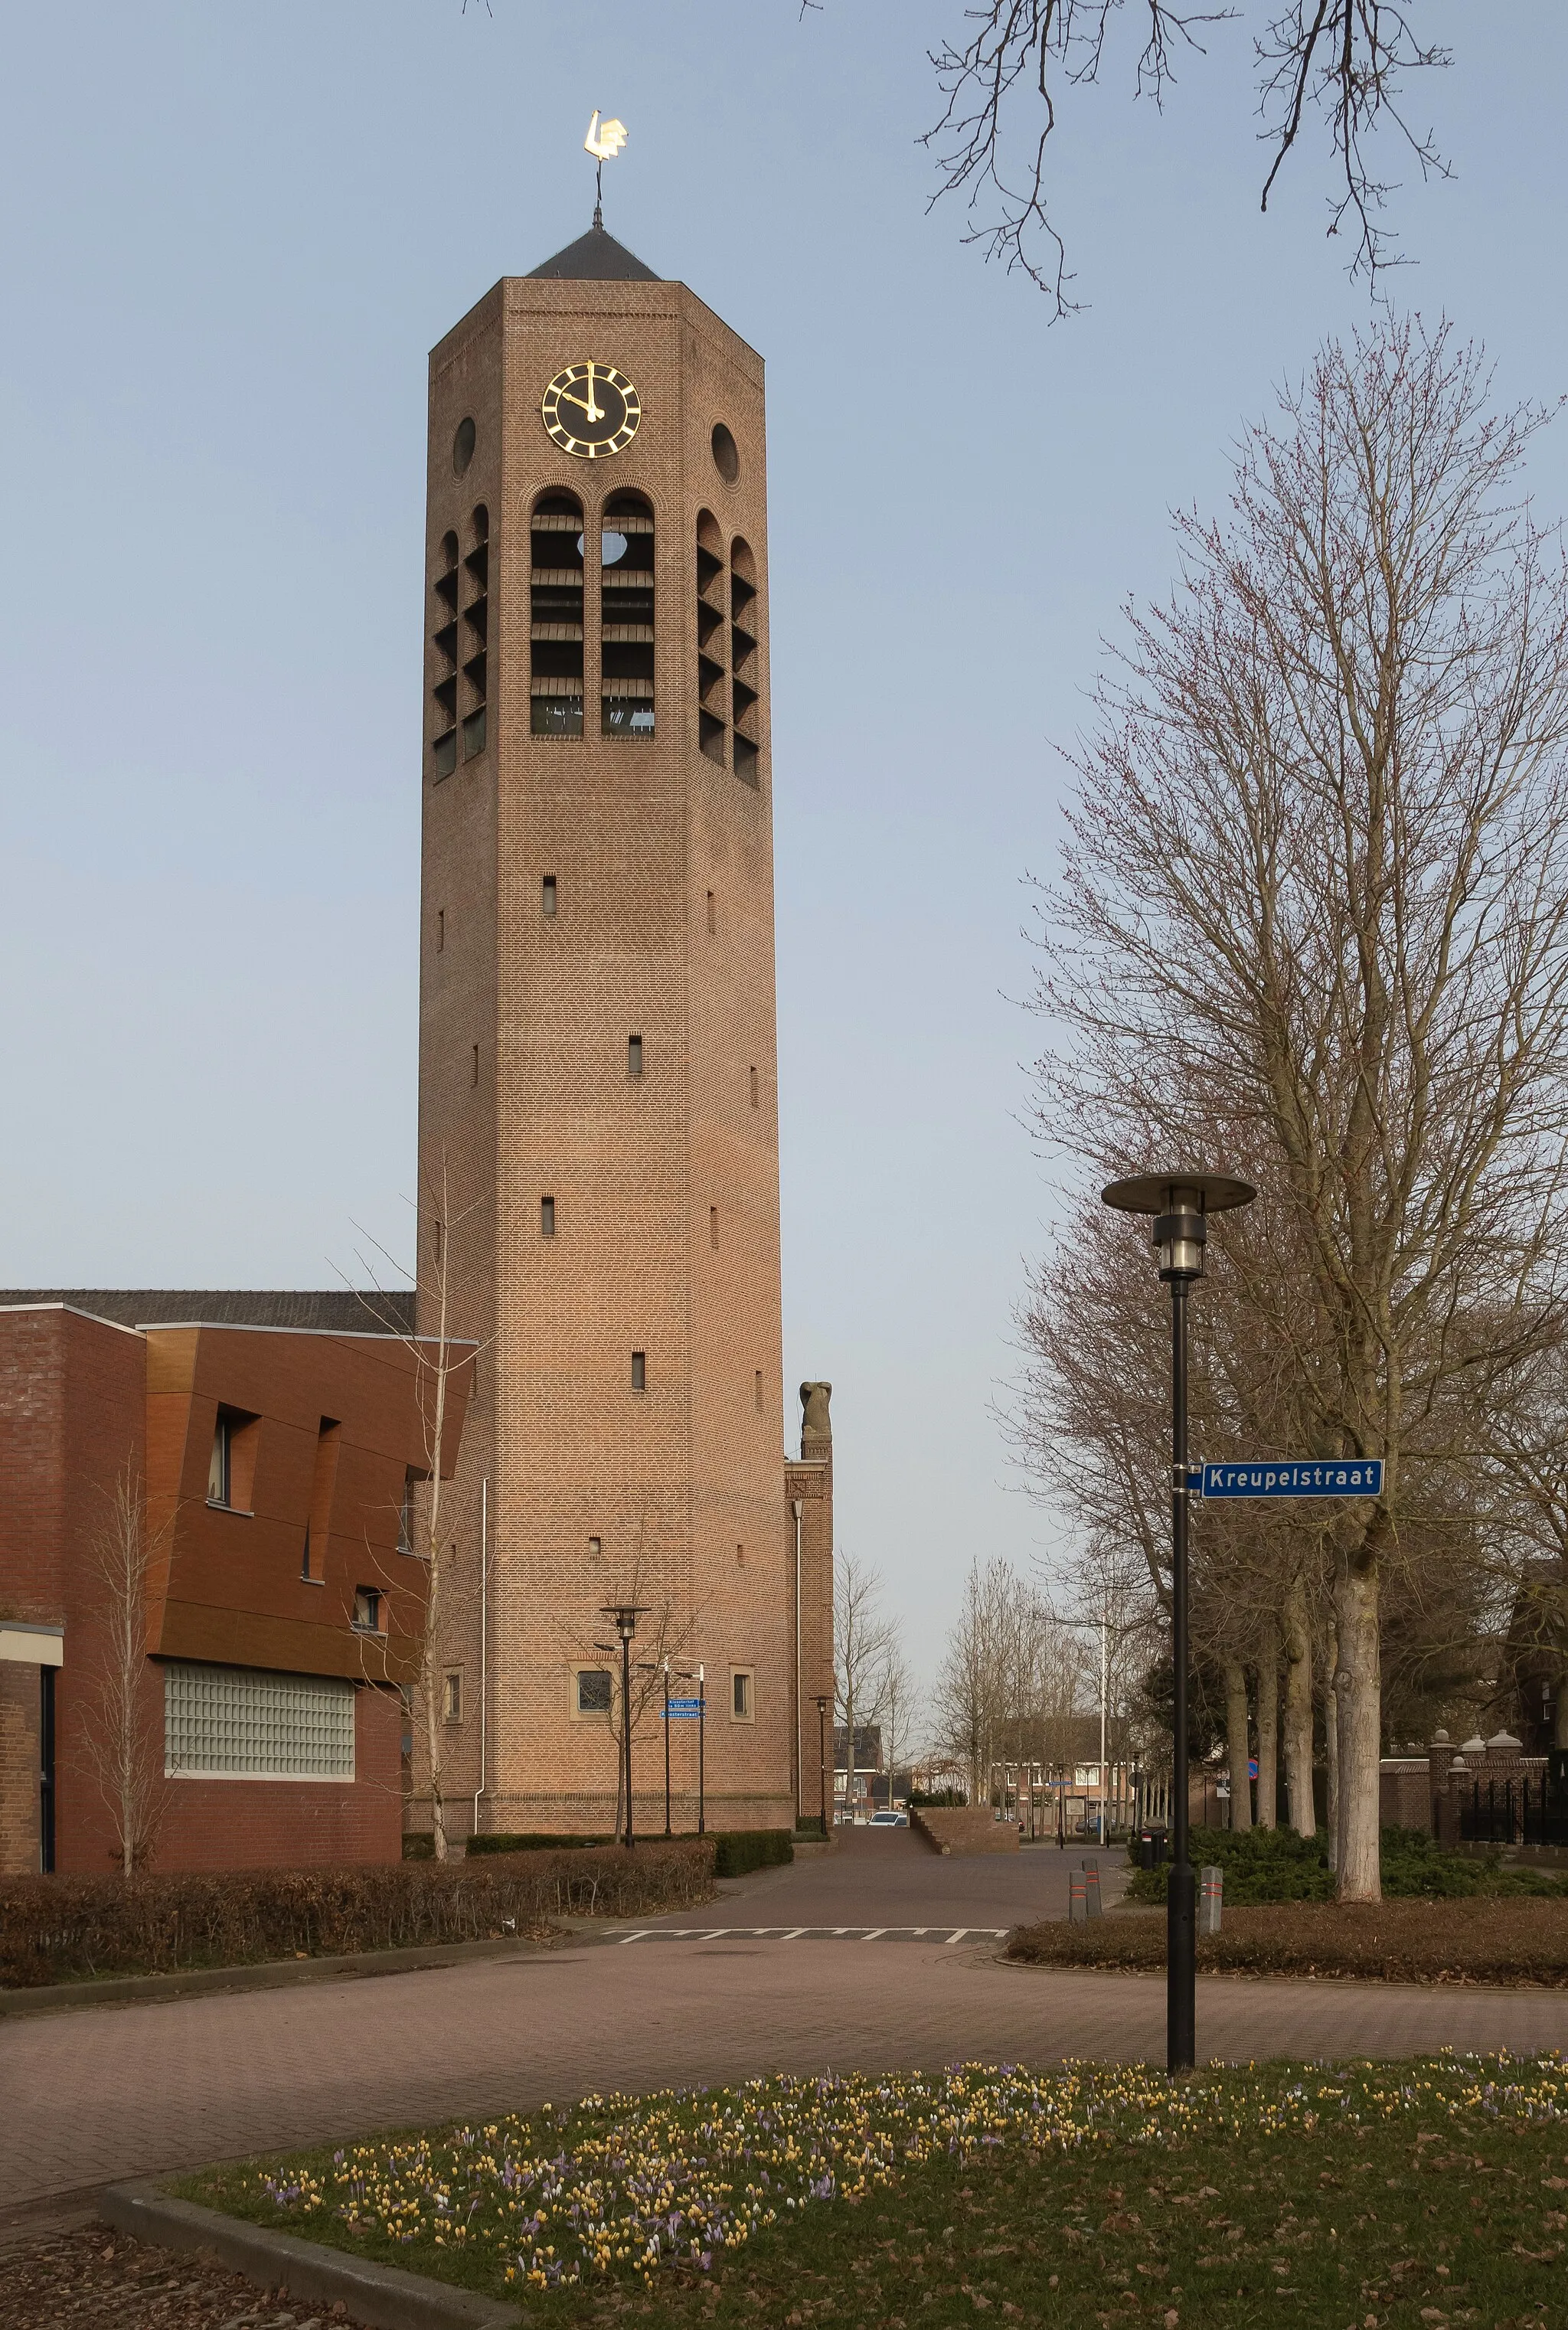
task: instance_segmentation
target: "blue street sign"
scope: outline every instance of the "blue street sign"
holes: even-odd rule
[[[673,1699],[667,1704],[666,1714],[672,1718],[696,1718],[702,1713],[705,1701],[695,1699]]]
[[[1233,1497],[1379,1496],[1383,1487],[1383,1459],[1307,1461],[1281,1460],[1246,1463],[1204,1463],[1202,1468],[1202,1494],[1205,1499]]]

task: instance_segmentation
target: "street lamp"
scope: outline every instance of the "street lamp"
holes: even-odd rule
[[[622,1760],[625,1807],[624,1845],[629,1850],[634,1842],[632,1800],[631,1712],[629,1689],[630,1647],[635,1635],[637,1617],[646,1614],[646,1605],[602,1605],[600,1613],[611,1620],[619,1638],[622,1665],[622,1707],[623,1727]]]
[[[1207,1215],[1247,1205],[1257,1194],[1250,1184],[1230,1177],[1197,1172],[1147,1175],[1117,1180],[1101,1191],[1103,1202],[1122,1211],[1153,1217],[1153,1238],[1161,1282],[1168,1285],[1171,1302],[1172,1515],[1172,1638],[1174,1684],[1173,1856],[1168,1882],[1167,1932],[1167,2070],[1193,2069],[1195,2057],[1195,1876],[1189,1861],[1188,1728],[1189,1609],[1187,1529],[1190,1481],[1187,1454],[1186,1297],[1191,1283],[1203,1275]]]
[[[830,1702],[827,1695],[818,1695],[816,1701],[819,1718],[819,1744],[820,1814],[823,1836],[827,1837],[827,1796],[826,1718]]]

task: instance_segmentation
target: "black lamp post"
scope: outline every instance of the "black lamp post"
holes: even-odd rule
[[[1252,1186],[1234,1178],[1205,1173],[1169,1173],[1119,1179],[1102,1190],[1102,1201],[1121,1210],[1151,1217],[1160,1279],[1169,1287],[1171,1304],[1172,1492],[1172,1633],[1174,1693],[1172,1849],[1167,1915],[1167,2070],[1192,2070],[1195,2058],[1195,1876],[1189,1861],[1188,1752],[1189,1583],[1187,1532],[1190,1477],[1187,1450],[1186,1299],[1189,1286],[1203,1274],[1207,1215],[1249,1204],[1257,1193]]]
[[[646,1614],[646,1605],[610,1605],[601,1607],[600,1614],[611,1619],[619,1637],[622,1665],[622,1710],[623,1725],[622,1764],[625,1805],[624,1845],[629,1850],[635,1842],[632,1804],[631,1711],[629,1688],[630,1646],[635,1636],[637,1617]]]
[[[827,1809],[826,1717],[830,1702],[827,1695],[818,1695],[816,1700],[819,1719],[819,1747],[820,1815],[823,1836],[827,1838],[828,1826]]]

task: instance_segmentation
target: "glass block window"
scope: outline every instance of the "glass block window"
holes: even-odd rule
[[[165,1776],[352,1782],[354,1776],[354,1686],[345,1679],[173,1662],[165,1665]]]

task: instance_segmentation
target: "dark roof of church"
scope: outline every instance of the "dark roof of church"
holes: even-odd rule
[[[663,279],[606,231],[596,225],[531,272],[531,278],[590,281],[630,280],[658,281]]]
[[[121,1325],[194,1324],[275,1328],[354,1334],[412,1332],[414,1301],[412,1291],[368,1292],[363,1296],[352,1290],[52,1290],[0,1291],[0,1307],[61,1304]]]

